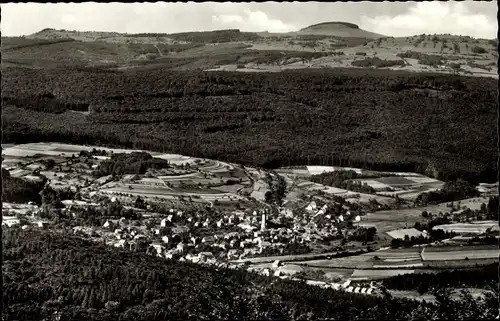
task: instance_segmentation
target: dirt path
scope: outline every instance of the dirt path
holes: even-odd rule
[[[164,57],[164,56],[156,44],[154,44],[154,46],[157,50],[160,56],[163,57]]]

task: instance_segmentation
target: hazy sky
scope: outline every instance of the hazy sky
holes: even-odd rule
[[[358,24],[362,29],[390,36],[404,36],[425,33],[446,33],[484,38],[497,38],[497,1],[436,2],[405,2],[397,3],[385,2],[320,3],[316,2],[260,3],[192,3],[91,3],[68,4],[64,3],[50,4],[31,3],[1,4],[1,31],[4,36],[26,35],[48,28],[88,31],[112,31],[133,33],[150,32],[167,33],[235,28],[244,31],[258,31],[283,32],[294,31],[315,23],[331,21],[343,21]]]

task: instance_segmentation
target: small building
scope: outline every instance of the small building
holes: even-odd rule
[[[39,228],[44,229],[46,229],[48,227],[48,223],[47,222],[39,221],[37,224]]]
[[[239,240],[235,239],[231,239],[229,243],[229,246],[232,248],[237,247],[239,243]]]
[[[176,247],[176,248],[179,252],[183,253],[185,249],[185,244],[181,242],[182,243],[178,243]]]
[[[205,259],[211,258],[215,257],[214,256],[212,252],[201,252],[200,251],[199,256]]]
[[[207,244],[213,244],[215,242],[215,238],[212,236],[207,236],[202,238],[201,242]]]
[[[109,229],[113,229],[115,227],[113,222],[109,221],[111,220],[105,220],[107,221],[103,224],[103,228]]]
[[[128,240],[119,240],[118,242],[114,244],[114,246],[120,248],[124,248],[128,246],[129,245],[127,241]]]
[[[236,249],[232,249],[228,251],[227,254],[228,259],[234,259],[238,257],[240,252],[240,251]]]
[[[162,239],[163,243],[168,244],[169,242],[169,237],[167,236],[163,236]]]
[[[200,240],[199,237],[196,237],[194,236],[190,238],[190,239],[192,243],[192,244],[196,246],[196,245],[200,244]]]
[[[317,209],[317,206],[315,201],[313,201],[306,207],[306,211],[312,212],[313,211]]]
[[[351,281],[352,280],[346,280],[341,286],[344,288],[346,288],[350,285]]]
[[[163,245],[154,243],[155,244],[151,244],[151,247],[155,250],[158,257],[162,257],[165,250],[165,247]]]

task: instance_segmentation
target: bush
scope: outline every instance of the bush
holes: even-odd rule
[[[351,65],[358,67],[374,67],[381,68],[395,66],[404,66],[405,64],[403,60],[381,60],[380,58],[376,57],[370,57],[363,60],[356,60],[352,62],[351,61]]]
[[[478,54],[482,54],[487,53],[487,50],[484,48],[479,46],[475,46],[472,48],[472,52]]]

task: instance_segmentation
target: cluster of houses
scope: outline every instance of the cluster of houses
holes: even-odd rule
[[[328,212],[328,206],[317,207],[315,202],[311,202],[305,209],[306,214],[299,219],[293,218],[293,212],[289,209],[280,209],[276,215],[266,209],[245,213],[241,211],[235,211],[215,219],[207,217],[201,217],[199,213],[187,214],[177,209],[170,209],[170,213],[160,221],[158,225],[149,228],[141,227],[131,227],[126,219],[106,221],[102,227],[112,234],[114,246],[123,248],[136,249],[145,249],[149,253],[161,257],[182,259],[199,262],[214,260],[224,261],[241,259],[249,257],[262,255],[266,248],[276,249],[272,252],[283,253],[284,248],[291,243],[305,244],[332,237],[338,232],[335,223],[342,222],[343,216],[332,217]],[[286,216],[295,221],[293,227],[276,227],[268,228],[267,224],[270,219],[275,220],[280,216]],[[319,215],[326,216],[332,223],[320,228],[314,223],[314,218]]]
[[[351,283],[349,279],[342,283],[329,282],[314,280],[306,280],[307,284],[324,288],[329,288],[337,290],[341,290],[350,293],[357,293],[371,295],[376,294],[379,292],[372,281],[368,287],[364,286],[359,286]],[[287,271],[286,269],[282,269],[282,262],[278,261],[275,261],[270,268],[268,268],[257,270],[257,272],[265,276],[272,276],[279,277],[282,279],[289,279],[297,281],[302,280],[292,276],[297,271]],[[253,270],[252,267],[248,269]]]

